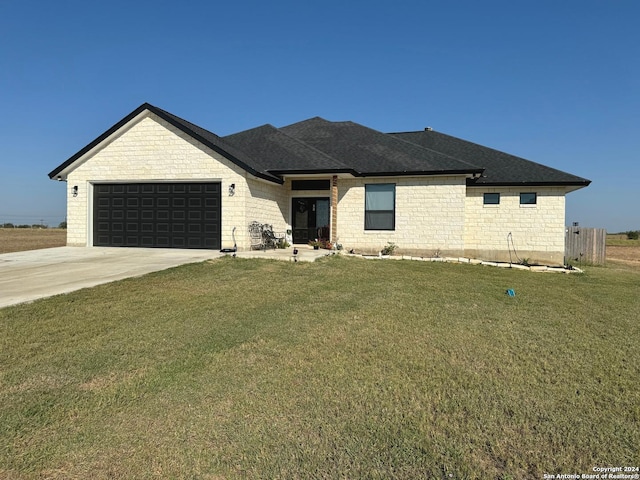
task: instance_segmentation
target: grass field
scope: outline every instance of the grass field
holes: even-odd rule
[[[310,264],[224,258],[213,262],[186,266],[0,311],[0,478],[24,479],[49,478],[399,478],[540,479],[544,473],[591,473],[594,466],[640,466],[640,324],[640,269],[590,268],[583,275],[542,274],[477,266],[404,261],[370,261],[348,258],[329,258]],[[504,295],[507,288],[516,290],[515,298]]]
[[[0,254],[20,251],[33,250],[63,246],[66,244],[66,229],[46,229],[0,228]]]
[[[637,268],[640,268],[640,240],[628,240],[625,234],[611,234],[607,236],[607,262],[615,266],[625,265]]]
[[[636,247],[640,247],[640,240],[632,240],[628,239],[626,234],[617,234],[607,234],[607,246],[619,246]]]

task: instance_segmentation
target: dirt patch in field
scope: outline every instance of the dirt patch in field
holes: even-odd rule
[[[38,229],[6,228],[0,228],[0,254],[6,253],[57,247],[66,245],[66,229]]]
[[[618,263],[623,263],[628,265],[640,267],[640,247],[636,246],[606,246],[606,258],[607,262]]]

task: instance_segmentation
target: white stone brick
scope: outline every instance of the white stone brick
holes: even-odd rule
[[[431,176],[426,177],[362,178],[339,178],[338,184],[337,240],[348,250],[353,249],[364,252],[378,252],[389,242],[396,243],[401,255],[468,257],[497,261],[509,261],[509,250],[514,246],[519,257],[539,262],[562,262],[564,253],[564,215],[566,190],[561,187],[527,187],[522,189],[511,187],[467,188],[464,176]],[[249,248],[248,223],[254,221],[272,224],[275,231],[283,232],[291,227],[291,198],[295,196],[331,197],[330,191],[292,192],[290,179],[282,185],[256,179],[230,161],[154,115],[149,113],[122,129],[117,136],[106,141],[68,175],[68,244],[73,245],[87,245],[91,243],[92,219],[92,184],[101,182],[170,181],[214,181],[222,183],[222,245],[233,245],[232,230],[236,226],[236,240],[240,249]],[[396,228],[392,231],[365,231],[364,226],[365,183],[394,183],[396,187]],[[520,191],[537,191],[538,205],[524,207],[518,204]],[[486,191],[501,193],[500,205],[483,206],[483,195]],[[235,195],[229,197],[227,188],[232,183],[236,184]],[[79,185],[78,196],[73,198],[70,190],[73,185]],[[513,244],[506,239],[510,232]]]
[[[508,260],[508,250],[512,247],[511,242],[507,243],[507,237],[510,232],[517,254],[522,258],[526,257],[538,262],[562,263],[564,254],[565,189],[561,187],[504,187],[483,189],[477,188],[469,189],[466,195],[464,240],[466,256],[480,256],[492,260]],[[519,194],[523,191],[536,191],[538,195],[538,205],[525,207],[519,204]],[[488,207],[483,205],[483,193],[496,192],[501,194],[500,205]]]
[[[68,187],[68,245],[91,245],[92,225],[92,184],[103,182],[174,181],[218,181],[222,183],[222,243],[229,246],[233,244],[231,228],[245,223],[245,204],[248,191],[246,173],[224,157],[196,142],[191,138],[154,115],[148,114],[100,149],[68,175],[68,186],[78,185],[78,197],[73,197]],[[236,183],[236,195],[229,197],[226,190],[231,183]],[[239,241],[239,247],[246,246]]]

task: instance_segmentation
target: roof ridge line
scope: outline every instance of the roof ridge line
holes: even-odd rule
[[[476,169],[470,173],[482,173],[485,169],[477,165],[472,164],[469,162],[453,156],[422,146],[399,137],[394,136],[376,129],[351,121],[342,123],[350,123],[356,126],[361,127],[388,137],[394,139],[392,140],[412,145],[414,147],[420,149],[455,160],[470,166]]]
[[[301,145],[304,145],[305,147],[317,152],[326,158],[331,160],[338,164],[343,166],[347,170],[359,173],[361,173],[345,164],[341,161],[317,148],[299,139],[288,134],[277,127],[274,127],[279,133],[283,135]],[[313,117],[318,118],[326,122],[333,123],[329,121],[320,117]],[[300,123],[299,121],[295,123]]]
[[[422,146],[408,140],[406,140],[400,137],[396,137],[394,133],[385,133],[385,135],[389,135],[396,140],[408,143],[416,147],[448,157],[463,163],[477,169],[478,172],[483,172],[487,169],[476,164],[473,164],[468,161],[462,159],[430,148]],[[420,133],[420,131],[415,132],[401,132],[404,133]]]

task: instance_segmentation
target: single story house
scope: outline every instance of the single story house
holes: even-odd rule
[[[51,179],[67,182],[67,245],[221,249],[236,244],[239,251],[250,248],[249,224],[254,221],[273,225],[274,231],[290,231],[294,245],[318,238],[341,244],[347,251],[376,252],[393,241],[402,253],[429,256],[463,256],[492,260],[506,260],[513,245],[520,257],[543,263],[564,263],[565,194],[589,185],[590,180],[428,129],[413,132],[383,133],[350,121],[333,122],[317,117],[279,128],[267,125],[222,137],[146,102],[48,174]]]

